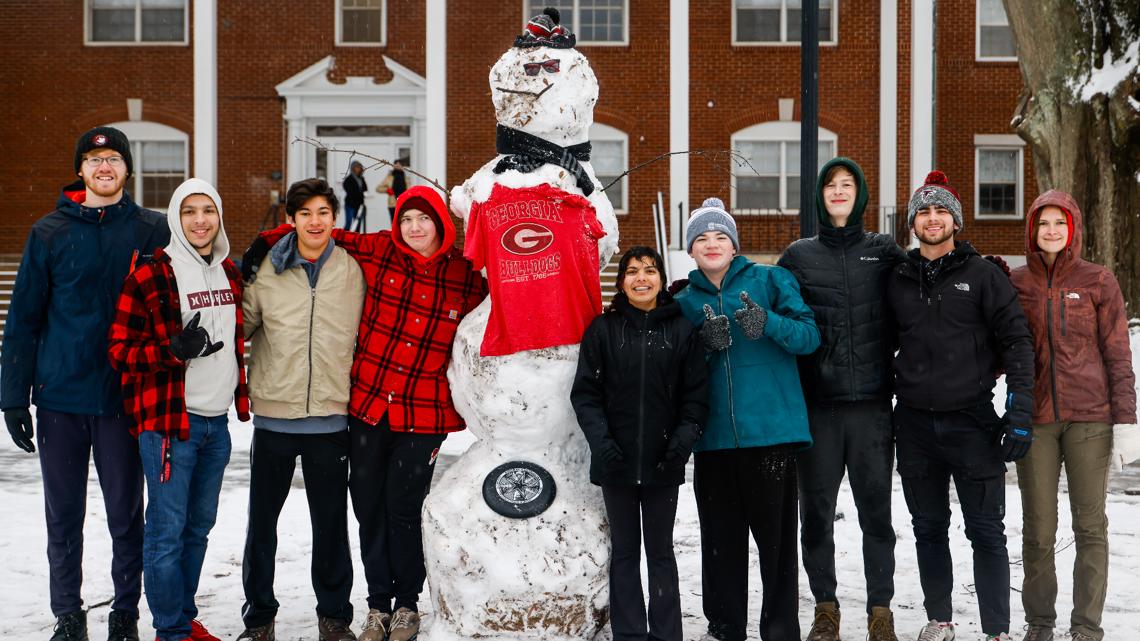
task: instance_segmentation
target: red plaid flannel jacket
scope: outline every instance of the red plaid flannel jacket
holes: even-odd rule
[[[168,438],[189,439],[189,420],[185,404],[185,363],[175,358],[168,349],[170,337],[182,331],[180,298],[169,256],[158,248],[152,261],[138,268],[125,280],[117,305],[115,318],[109,333],[109,356],[112,366],[120,371],[125,409],[133,417],[132,434],[136,436],[142,431],[154,431]],[[234,348],[238,366],[239,380],[235,395],[238,416],[243,421],[249,421],[249,402],[243,356],[244,345],[242,340],[236,340]],[[225,259],[223,266],[236,300],[236,337],[242,338],[241,275],[231,260]]]

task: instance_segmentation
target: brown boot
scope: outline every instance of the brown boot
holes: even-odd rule
[[[319,641],[357,641],[356,636],[349,627],[348,621],[319,616],[318,621]]]
[[[894,628],[893,621],[893,615],[889,607],[873,606],[868,617],[868,641],[898,641]]]
[[[836,602],[821,602],[816,604],[814,620],[808,635],[805,641],[840,641],[839,631],[840,627],[840,611]]]
[[[237,637],[238,641],[245,639],[252,641],[275,641],[275,621],[271,621],[265,625],[247,628],[242,634]]]

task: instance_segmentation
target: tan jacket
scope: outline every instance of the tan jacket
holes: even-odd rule
[[[316,289],[311,288],[304,268],[294,267],[277,274],[268,255],[259,269],[257,280],[243,291],[244,334],[252,340],[249,386],[254,413],[268,417],[288,419],[346,414],[350,390],[350,376],[365,289],[362,271],[355,261],[340,247],[335,247],[320,272]]]

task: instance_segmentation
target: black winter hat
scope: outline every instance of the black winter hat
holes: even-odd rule
[[[82,135],[77,141],[74,162],[74,171],[78,174],[85,154],[98,149],[111,149],[120,153],[125,162],[128,176],[133,175],[133,162],[129,140],[123,132],[113,127],[102,126],[93,128]]]
[[[560,24],[560,12],[555,8],[544,8],[542,13],[529,20],[522,34],[516,37],[514,47],[525,48],[544,46],[552,48],[564,49],[573,48],[576,43],[576,36],[565,27]]]

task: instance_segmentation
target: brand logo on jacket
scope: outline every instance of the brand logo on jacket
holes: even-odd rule
[[[228,290],[206,291],[187,293],[187,300],[191,310],[195,310],[207,307],[230,305],[235,305],[235,298],[232,290]]]
[[[956,283],[954,286],[957,290],[965,292],[970,292],[970,287],[969,283],[961,282],[963,283]]]
[[[1072,299],[1077,299],[1079,300],[1081,298],[1079,294],[1075,292],[1070,292],[1067,294],[1067,298]]]
[[[880,260],[880,258],[876,256],[861,256],[860,259],[861,261],[876,262]]]

